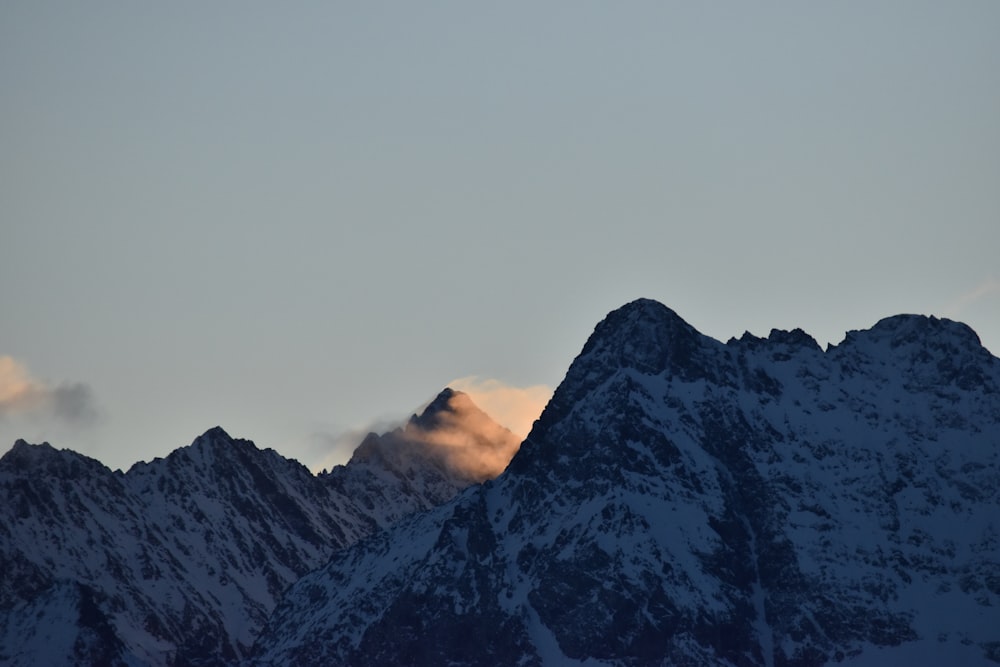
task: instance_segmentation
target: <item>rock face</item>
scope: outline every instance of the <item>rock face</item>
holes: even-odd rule
[[[127,473],[113,472],[96,461],[70,451],[19,441],[0,461],[0,663],[7,665],[71,664],[230,665],[241,662],[282,592],[301,576],[325,563],[332,553],[414,511],[423,510],[450,499],[474,480],[449,468],[422,442],[405,436],[416,428],[410,426],[380,437],[372,434],[351,463],[316,477],[300,464],[215,428],[163,459],[134,465]],[[426,440],[435,438],[435,422],[456,410],[477,410],[464,395],[445,390],[423,414],[410,420],[425,425],[418,433]]]
[[[300,579],[284,596],[254,648],[254,665],[564,665],[569,664],[787,666],[884,664],[926,655],[951,664],[995,664],[1000,658],[1000,364],[964,324],[918,316],[892,316],[824,351],[803,331],[773,331],[766,340],[748,335],[724,344],[705,337],[659,303],[640,299],[610,314],[596,329],[504,474],[335,554],[326,566]]]

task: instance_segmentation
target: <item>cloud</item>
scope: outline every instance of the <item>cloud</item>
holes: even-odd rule
[[[448,409],[437,414],[432,424],[425,428],[411,421],[402,430],[397,432],[406,443],[421,443],[425,454],[437,458],[458,475],[479,482],[494,478],[502,472],[518,450],[523,438],[499,423],[483,411],[469,393],[454,393],[448,402]],[[407,446],[406,451],[412,450],[412,446]]]
[[[362,427],[332,431],[315,431],[308,436],[308,459],[315,462],[309,466],[314,472],[329,469],[348,460],[370,432],[387,436],[378,441],[379,450],[393,459],[397,465],[406,466],[409,458],[433,457],[460,474],[479,480],[495,477],[505,468],[552,395],[553,389],[545,385],[522,387],[513,386],[496,379],[467,376],[448,383],[449,387],[460,393],[449,402],[451,410],[443,413],[432,429],[423,429],[404,418],[382,418]],[[422,412],[426,405],[416,411]]]
[[[945,312],[949,317],[956,318],[960,316],[962,312],[975,303],[995,295],[1000,295],[1000,281],[992,277],[984,281],[968,292],[958,297],[954,300],[945,308]]]
[[[0,415],[31,409],[40,400],[42,393],[40,385],[33,381],[25,368],[10,356],[0,356]]]
[[[53,385],[34,378],[25,366],[9,356],[0,356],[0,419],[23,417],[45,421],[54,421],[71,426],[84,426],[93,424],[100,418],[94,395],[89,386],[83,383],[64,383]]]
[[[469,376],[453,380],[448,384],[452,389],[468,394],[472,401],[498,423],[507,428],[523,440],[530,431],[534,422],[539,416],[553,394],[553,389],[546,385],[535,385],[524,387],[513,386],[496,379]]]
[[[383,418],[372,422],[362,427],[330,431],[314,431],[307,436],[307,443],[308,459],[313,462],[309,467],[315,473],[325,470],[329,470],[348,461],[355,450],[369,433],[383,433],[401,427],[406,420],[402,418]]]

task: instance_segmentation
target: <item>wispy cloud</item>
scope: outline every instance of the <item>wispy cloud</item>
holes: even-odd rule
[[[553,393],[553,389],[546,385],[534,385],[522,387],[507,384],[497,379],[468,376],[453,380],[448,386],[455,390],[468,394],[472,401],[498,423],[507,428],[522,439],[529,433],[534,422],[540,415]]]
[[[86,426],[96,422],[100,415],[93,392],[89,386],[83,383],[68,383],[52,384],[34,378],[26,367],[10,356],[0,356],[0,420],[25,417],[45,421],[56,421],[68,426]]]
[[[360,428],[346,429],[334,432],[316,431],[309,436],[310,459],[315,462],[310,468],[316,472],[346,462],[368,433],[387,434],[398,429],[398,437],[391,437],[382,444],[393,448],[395,457],[431,455],[441,459],[452,468],[477,479],[486,479],[497,476],[507,465],[551,397],[553,389],[545,385],[521,387],[510,385],[496,379],[467,376],[448,383],[450,388],[467,396],[472,405],[458,395],[451,402],[452,411],[442,416],[434,429],[425,431],[403,418],[382,418]],[[407,450],[418,445],[420,452]]]
[[[976,303],[994,296],[1000,296],[1000,281],[994,277],[990,277],[968,292],[963,294],[956,298],[946,306],[945,311],[946,316],[953,318],[958,318],[969,307]]]
[[[399,442],[409,451],[412,447],[411,443],[422,445],[423,455],[440,459],[448,468],[469,479],[483,481],[496,477],[504,470],[518,449],[523,438],[499,423],[480,408],[469,393],[454,393],[449,401],[449,409],[438,414],[432,428],[424,429],[413,423],[408,423],[399,434]]]
[[[319,430],[310,433],[307,437],[307,455],[311,463],[309,467],[314,472],[328,470],[349,460],[353,452],[369,433],[381,434],[400,427],[405,423],[405,418],[383,418],[357,428],[347,428],[333,431]]]

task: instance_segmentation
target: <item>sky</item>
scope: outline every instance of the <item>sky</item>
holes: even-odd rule
[[[351,437],[406,417],[451,383],[521,435],[604,314],[637,297],[655,298],[714,339],[800,327],[825,345],[897,313],[920,313],[966,321],[995,355],[1000,351],[1000,2],[982,1],[712,2],[131,2],[4,1],[0,7],[0,453],[19,438],[77,450],[118,469],[166,454],[215,425],[316,468],[349,457]]]

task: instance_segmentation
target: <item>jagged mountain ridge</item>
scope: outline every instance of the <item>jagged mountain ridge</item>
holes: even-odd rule
[[[959,323],[920,316],[890,317],[824,351],[801,330],[721,342],[703,336],[662,304],[641,299],[610,314],[595,330],[504,475],[336,554],[326,566],[295,583],[273,614],[255,649],[254,664],[661,665],[809,666],[840,662],[858,665],[925,656],[959,665],[1000,662],[1000,553],[997,536],[1000,511],[1000,362],[984,349],[971,329]]]
[[[0,461],[0,644],[0,662],[7,664],[79,664],[218,665],[239,663],[282,592],[300,576],[324,563],[331,553],[407,515],[442,503],[473,482],[473,476],[446,465],[428,439],[433,440],[436,422],[458,411],[489,421],[465,395],[447,389],[403,428],[381,436],[370,434],[362,456],[317,477],[300,464],[215,428],[163,459],[137,464],[123,474],[75,452],[19,441]],[[492,450],[494,442],[470,444]],[[491,434],[507,432],[496,425]]]

